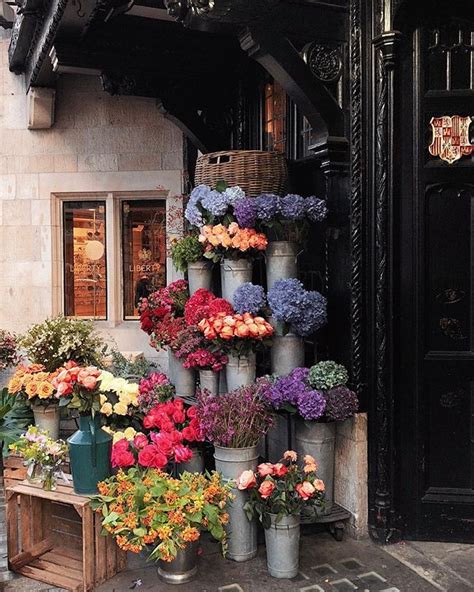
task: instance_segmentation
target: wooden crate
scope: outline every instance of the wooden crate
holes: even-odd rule
[[[114,540],[109,536],[101,536],[101,523],[100,516],[94,513],[89,506],[89,498],[75,494],[71,485],[58,485],[57,490],[53,492],[45,491],[39,486],[24,481],[6,488],[6,514],[8,561],[10,569],[27,577],[76,592],[88,592],[124,569],[126,565],[126,554],[118,548]]]
[[[27,468],[23,463],[23,459],[20,455],[10,454],[3,459],[4,470],[3,475],[5,489],[14,485],[21,481],[25,480],[27,475]],[[69,463],[65,463],[62,467],[63,472],[68,473],[70,472]]]

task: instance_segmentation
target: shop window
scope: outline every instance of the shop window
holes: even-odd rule
[[[64,311],[66,316],[82,317],[103,320],[107,319],[107,275],[106,252],[106,212],[105,201],[71,201],[63,203],[64,261]]]
[[[287,96],[283,89],[276,81],[266,82],[264,89],[264,149],[277,151],[285,153],[286,149],[287,125]]]
[[[122,218],[123,292],[124,319],[136,319],[138,315],[137,305],[139,298],[146,296],[153,290],[166,285],[166,203],[162,200],[135,200],[122,202]]]

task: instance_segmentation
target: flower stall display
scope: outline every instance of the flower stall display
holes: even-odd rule
[[[65,393],[58,390],[54,384],[54,379],[59,372],[47,372],[42,364],[30,364],[28,365],[20,364],[16,369],[14,374],[10,380],[8,386],[8,390],[9,394],[19,397],[29,405],[32,409],[36,425],[39,429],[47,431],[51,437],[55,440],[59,437],[59,425],[60,415],[59,402],[65,399]]]
[[[100,380],[101,370],[93,366],[82,367],[70,360],[64,367],[59,369],[57,376],[53,380],[53,385],[62,396],[69,397],[68,407],[78,410],[80,417],[79,429],[68,440],[71,469],[73,478],[74,492],[81,494],[94,494],[97,490],[97,483],[110,475],[111,470],[110,459],[112,439],[110,435],[101,429],[101,421]]]
[[[229,486],[225,484],[219,474],[215,472],[207,476],[185,473],[176,479],[156,469],[141,470],[137,468],[131,468],[127,472],[119,471],[118,474],[99,484],[99,493],[91,502],[92,508],[101,515],[103,527],[122,550],[138,553],[146,551],[150,559],[158,562],[160,575],[166,581],[173,583],[183,583],[192,579],[197,570],[198,544],[202,532],[207,531],[226,548],[226,534],[224,527],[229,518],[225,508],[232,494]]]
[[[191,295],[195,293],[197,289],[202,288],[210,290],[212,282],[212,262],[208,259],[204,259],[204,247],[196,234],[190,234],[171,242],[171,255],[173,263],[176,269],[183,272],[187,272],[187,276],[189,287],[189,291]]]
[[[60,469],[61,465],[67,460],[67,455],[68,451],[67,444],[61,440],[56,440],[49,437],[47,431],[44,431],[35,426],[30,426],[26,432],[22,434],[19,440],[10,445],[10,450],[22,456],[27,467],[27,479],[33,483],[40,483],[44,490],[53,491],[56,489],[56,484],[58,477],[66,478]]]
[[[227,479],[236,479],[245,470],[254,471],[257,465],[259,443],[272,424],[272,413],[261,397],[261,390],[265,381],[259,380],[257,383],[214,397],[204,391],[198,394],[197,416],[204,438],[213,444],[215,449],[214,456],[217,470]],[[228,557],[236,561],[247,561],[257,554],[257,532],[255,520],[248,522],[245,518],[244,505],[249,500],[245,492],[234,489],[235,498],[229,506],[228,510],[230,519],[229,546]]]
[[[330,385],[348,377],[346,369],[342,366],[332,362],[321,362],[315,366],[323,365],[318,369],[296,368],[287,376],[274,378],[267,383],[262,393],[263,399],[277,411],[283,410],[296,415],[295,430],[295,445],[299,455],[309,454],[318,458],[321,477],[326,485],[327,501],[325,511],[329,512],[332,506],[334,486],[334,474],[336,422],[348,419],[356,413],[358,408],[357,395],[344,384],[326,389],[312,387],[314,383],[309,377],[316,375],[322,377],[319,384]]]
[[[214,342],[217,347],[228,353],[228,362],[226,368],[226,375],[227,385],[229,390],[253,383],[256,375],[255,351],[260,346],[268,344],[268,340],[273,334],[273,328],[263,317],[255,316],[249,313],[239,314],[235,313],[229,314],[222,312],[198,322],[198,329],[203,333],[206,340]]]
[[[244,506],[249,520],[259,519],[265,530],[265,535],[268,571],[272,577],[292,579],[298,574],[299,564],[300,515],[303,508],[309,508],[313,511],[323,505],[325,484],[317,475],[317,463],[313,457],[307,454],[304,458],[304,465],[301,469],[297,463],[297,452],[288,449],[279,463],[261,463],[255,471],[244,470],[237,479],[237,488],[242,491],[250,491],[250,498]]]
[[[296,367],[304,365],[304,345],[303,338],[311,335],[327,323],[326,298],[316,291],[309,291],[305,290],[302,283],[295,278],[289,278],[276,281],[268,293],[268,302],[276,331],[271,353],[272,372],[280,374],[287,374]]]
[[[174,398],[175,394],[175,388],[164,373],[154,372],[147,377],[140,380],[139,386],[139,390],[137,399],[139,411],[144,414],[148,413],[156,404],[168,401]]]

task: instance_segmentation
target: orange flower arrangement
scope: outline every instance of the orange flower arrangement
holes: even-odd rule
[[[223,340],[222,346],[224,349],[235,350],[241,354],[245,348],[250,348],[258,342],[261,342],[273,335],[273,327],[262,317],[253,315],[249,313],[239,314],[228,314],[221,312],[207,319],[202,319],[198,324],[199,330],[203,333],[205,338],[209,340]]]
[[[252,228],[241,228],[236,222],[232,222],[228,227],[222,224],[212,225],[206,225],[201,228],[199,240],[205,247],[205,257],[214,259],[218,259],[221,255],[226,254],[230,250],[234,250],[240,253],[250,253],[253,251],[262,251],[266,249],[268,242],[266,235],[258,232]]]
[[[51,399],[58,399],[60,396],[53,384],[53,381],[59,373],[57,371],[50,373],[45,371],[44,366],[37,364],[32,364],[28,366],[21,364],[16,370],[8,385],[8,393],[25,397],[27,401],[36,402],[50,402]]]

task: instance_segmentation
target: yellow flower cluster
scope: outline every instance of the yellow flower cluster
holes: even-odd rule
[[[132,441],[137,435],[141,435],[143,432],[137,432],[133,427],[129,426],[125,430],[121,431],[115,431],[108,426],[103,426],[102,429],[108,433],[113,436],[113,444],[123,439],[127,439],[128,441]]]
[[[100,412],[107,416],[114,414],[122,416],[129,415],[132,409],[138,407],[138,401],[139,385],[136,383],[132,383],[121,377],[116,377],[111,373],[107,371],[102,371],[99,377],[99,389],[101,393],[100,397],[101,407]],[[113,400],[110,400],[111,396],[112,394]]]
[[[33,364],[29,366],[20,365],[16,370],[8,385],[8,392],[15,395],[22,394],[26,396],[29,401],[36,398],[43,400],[54,398],[57,390],[53,386],[52,382],[58,373],[57,372],[51,373],[44,371],[44,366],[37,364]]]

